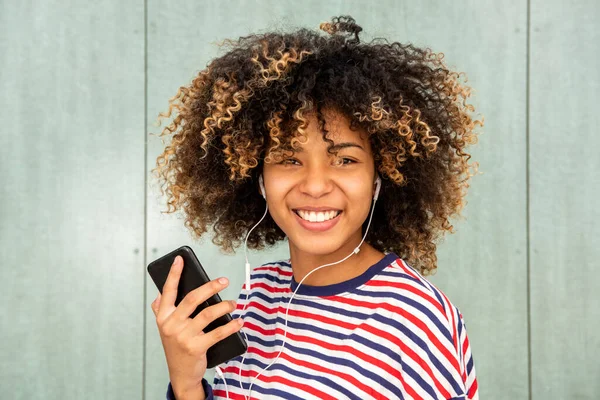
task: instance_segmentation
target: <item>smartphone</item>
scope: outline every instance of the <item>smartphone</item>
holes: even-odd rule
[[[175,306],[178,306],[185,296],[191,291],[210,281],[209,277],[191,248],[185,245],[151,262],[148,266],[147,270],[161,294],[172,265],[177,255],[183,258],[184,264],[178,286],[177,295]],[[246,352],[248,346],[241,333],[238,331],[210,347],[207,351],[207,368],[213,368],[220,364]],[[218,327],[226,324],[232,320],[232,316],[228,313],[216,319],[204,328],[203,332],[207,333]],[[209,306],[216,304],[222,301],[217,292],[206,301],[198,306],[195,310],[189,317],[193,318],[204,309]]]

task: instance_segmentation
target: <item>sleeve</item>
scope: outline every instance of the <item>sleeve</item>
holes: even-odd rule
[[[205,399],[208,400],[212,400],[214,399],[213,395],[212,388],[208,382],[204,377],[202,380],[202,385],[206,396]],[[169,382],[168,387],[168,389],[166,395],[166,400],[176,400],[172,387],[171,382]]]
[[[457,328],[459,343],[459,360],[460,370],[466,393],[466,399],[471,400],[479,400],[478,385],[473,357],[464,319],[459,310],[456,310],[458,315]]]

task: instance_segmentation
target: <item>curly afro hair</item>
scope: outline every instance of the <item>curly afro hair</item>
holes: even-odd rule
[[[168,214],[182,208],[186,214],[185,225],[197,240],[212,224],[214,232],[213,243],[230,253],[243,242],[248,231],[264,215],[265,203],[256,185],[264,163],[283,153],[293,152],[304,135],[309,113],[317,116],[324,140],[329,142],[322,111],[330,108],[346,116],[352,129],[360,128],[367,132],[372,147],[376,170],[384,181],[366,241],[379,251],[393,252],[425,275],[433,274],[437,268],[436,241],[447,231],[454,233],[449,218],[460,213],[466,203],[464,199],[469,180],[477,171],[477,163],[469,164],[470,156],[465,150],[466,146],[477,142],[476,125],[483,126],[483,121],[470,118],[475,107],[466,103],[470,88],[457,82],[461,74],[449,70],[443,62],[443,54],[379,38],[360,44],[359,33],[363,29],[349,16],[340,16],[319,25],[326,34],[302,28],[292,33],[272,32],[241,37],[237,41],[225,40],[226,54],[214,59],[186,86],[182,86],[169,102],[168,112],[159,114],[159,119],[177,113],[170,125],[164,128],[160,136],[172,134],[172,141],[157,159],[155,171],[161,182],[161,194],[167,194]],[[249,248],[262,249],[286,238],[283,232],[268,215],[252,232],[247,240]]]

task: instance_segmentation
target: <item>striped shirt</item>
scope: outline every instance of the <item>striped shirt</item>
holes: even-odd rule
[[[258,376],[252,386],[252,399],[397,399],[478,399],[478,385],[469,341],[463,316],[442,292],[394,253],[390,253],[359,276],[341,283],[325,286],[301,285],[290,305],[284,349],[275,364]],[[288,260],[265,264],[252,270],[251,287],[246,300],[246,291],[242,289],[233,318],[243,315],[244,323],[242,331],[247,339],[248,349],[242,366],[242,355],[219,366],[224,374],[230,399],[245,399],[251,380],[276,358],[284,337],[286,307],[298,284],[293,277],[291,265]],[[227,399],[223,379],[216,374],[213,387],[203,380],[207,399]],[[170,383],[166,399],[174,399]],[[242,374],[241,390],[239,378],[240,367]]]

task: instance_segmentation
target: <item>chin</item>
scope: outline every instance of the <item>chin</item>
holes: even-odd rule
[[[323,237],[315,237],[309,238],[305,235],[298,235],[292,240],[288,239],[291,244],[299,251],[305,253],[315,255],[327,255],[333,253],[342,247],[343,243],[339,241],[338,237],[325,238]]]

